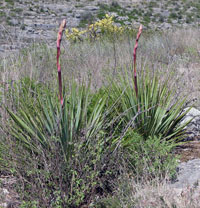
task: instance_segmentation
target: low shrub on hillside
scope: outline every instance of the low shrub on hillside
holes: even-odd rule
[[[185,99],[174,101],[173,89],[170,89],[167,78],[163,83],[159,83],[159,76],[155,74],[153,76],[147,72],[143,72],[137,79],[137,88],[138,92],[136,94],[135,87],[135,82],[133,77],[128,75],[128,71],[124,76],[120,76],[118,81],[113,82],[109,93],[110,97],[114,102],[118,99],[119,101],[115,108],[118,115],[123,115],[123,122],[121,125],[122,128],[127,129],[127,126],[138,130],[138,131],[145,139],[149,139],[149,137],[157,136],[163,139],[178,141],[184,137],[184,128],[187,123],[183,125],[179,125],[186,114],[189,110],[183,113],[182,112],[184,105]]]
[[[114,23],[113,16],[108,16],[110,15],[106,14],[104,19],[99,20],[94,23],[89,25],[87,29],[83,30],[79,30],[78,28],[72,28],[71,32],[67,29],[65,32],[66,38],[71,41],[75,42],[84,40],[88,39],[91,40],[95,40],[106,36],[109,37],[113,38],[114,36],[119,38],[121,36],[124,34],[133,32],[132,31],[131,29],[124,26],[116,26]]]
[[[111,178],[117,178],[118,171],[114,165],[114,159],[111,154],[110,142],[107,137],[106,129],[107,125],[105,107],[106,95],[96,93],[94,100],[89,88],[83,85],[78,87],[76,84],[72,84],[65,95],[63,107],[60,106],[58,98],[53,91],[40,90],[37,98],[34,104],[34,108],[30,107],[30,102],[26,102],[28,97],[19,99],[17,114],[8,109],[11,119],[8,133],[12,135],[12,159],[9,163],[15,174],[22,178],[24,189],[21,197],[26,201],[36,200],[39,207],[57,207],[62,206],[77,207],[81,205],[90,203],[95,196],[104,194],[112,191],[112,182]],[[29,94],[31,100],[31,91]]]

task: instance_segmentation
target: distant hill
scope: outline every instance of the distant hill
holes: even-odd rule
[[[3,52],[7,50],[17,50],[25,46],[31,42],[42,40],[47,41],[51,43],[56,37],[55,32],[61,19],[67,18],[67,27],[86,27],[89,23],[94,21],[94,20],[103,18],[106,13],[114,16],[116,24],[126,25],[132,27],[137,27],[139,23],[143,24],[146,29],[168,29],[174,26],[177,27],[185,27],[189,26],[200,27],[200,1],[196,0],[179,0],[175,1],[171,0],[122,0],[118,1],[106,0],[33,0],[35,1],[27,0],[1,0],[0,5],[0,52]]]

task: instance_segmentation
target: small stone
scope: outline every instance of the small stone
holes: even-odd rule
[[[7,189],[3,188],[2,190],[3,194],[8,194],[9,192]]]
[[[34,31],[32,27],[27,27],[27,32],[32,33],[34,33]]]
[[[172,27],[171,24],[164,22],[166,23],[163,23],[162,27],[168,29]]]
[[[125,21],[124,24],[126,25],[130,25],[132,24],[128,21]]]
[[[121,27],[121,24],[119,23],[114,23],[115,26],[120,27]]]
[[[162,12],[161,15],[166,18],[168,18],[170,14],[169,11],[166,10]]]
[[[192,123],[195,123],[195,120],[197,123],[197,120],[200,120],[200,111],[197,109],[193,107],[192,107],[188,113],[186,115],[183,121],[181,122],[184,123],[185,123],[192,119],[193,119]],[[185,110],[184,108],[184,112],[188,110],[190,108],[186,108]]]
[[[19,21],[16,19],[11,19],[10,21],[11,25],[15,26],[19,25]]]
[[[48,12],[48,8],[44,7],[43,10],[44,12]]]
[[[176,20],[172,20],[173,25],[174,24],[177,24],[179,22]]]
[[[129,19],[128,16],[120,16],[116,19],[120,21],[125,21]]]
[[[74,16],[77,18],[81,18],[81,14],[80,13],[76,13]]]
[[[91,11],[95,11],[99,10],[99,7],[95,6],[88,6],[84,7],[85,9]]]
[[[115,12],[110,12],[109,15],[117,18],[120,16]]]

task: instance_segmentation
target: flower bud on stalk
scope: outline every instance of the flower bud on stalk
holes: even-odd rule
[[[142,32],[142,25],[140,25],[136,40],[133,53],[134,63],[134,82],[135,88],[136,96],[137,98],[138,94],[137,79],[136,66],[136,53],[138,45],[138,43],[140,36]]]
[[[61,104],[61,106],[63,106],[63,102],[62,89],[62,79],[61,74],[60,59],[60,46],[62,38],[62,35],[64,30],[66,26],[66,20],[63,20],[61,24],[58,32],[57,41],[57,67],[58,73],[59,89],[59,96]]]

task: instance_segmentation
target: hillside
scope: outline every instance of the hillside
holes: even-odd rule
[[[86,27],[88,23],[104,17],[106,13],[114,16],[117,25],[126,25],[130,27],[136,28],[140,23],[144,25],[146,29],[157,30],[155,29],[164,30],[174,27],[199,27],[200,21],[200,2],[195,0],[189,0],[167,1],[163,0],[157,1],[153,0],[133,1],[89,0],[50,0],[46,1],[40,0],[35,1],[27,0],[2,0],[0,3],[0,53],[11,50],[14,51],[24,47],[31,43],[41,40],[53,44],[55,40],[56,36],[55,32],[59,24],[62,19],[67,19],[67,28],[78,27]]]

